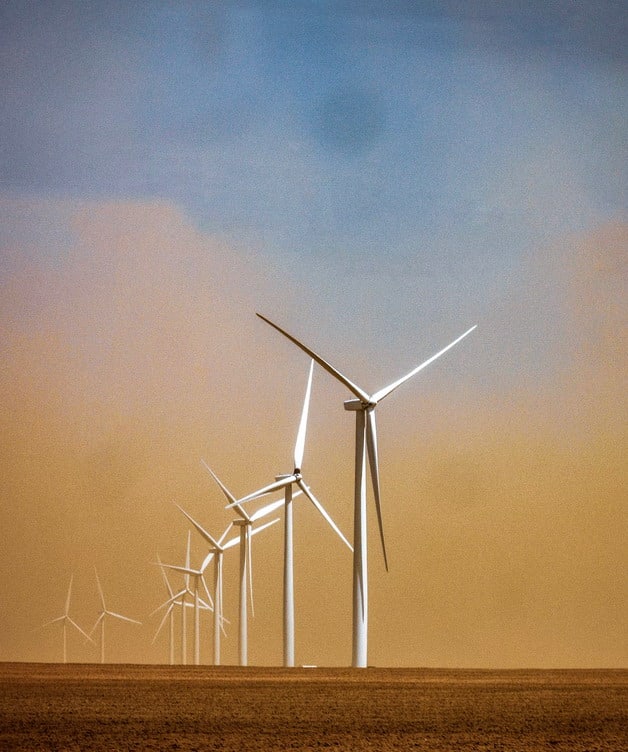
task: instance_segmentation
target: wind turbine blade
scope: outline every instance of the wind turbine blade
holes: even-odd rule
[[[68,616],[67,619],[69,623],[73,626],[91,642],[93,643],[94,642],[90,636],[75,622]]]
[[[308,486],[304,483],[302,479],[298,479],[297,483],[305,495],[307,496],[334,531],[352,552],[353,548],[349,542],[342,533],[333,520],[321,504],[312,493]]]
[[[61,616],[46,622],[42,624],[42,628],[49,626],[60,621],[64,620],[69,617],[66,616],[66,615],[62,615],[64,616]]]
[[[151,616],[166,606],[170,604],[175,605],[180,605],[180,602],[177,601],[177,599],[181,598],[187,591],[184,589],[178,592],[155,609],[150,615]]]
[[[269,522],[259,526],[251,529],[250,534],[252,536],[275,524],[280,521],[280,518],[276,518]],[[222,551],[226,551],[226,550],[235,546],[239,544],[240,540],[240,536],[238,534],[225,543],[222,547]],[[281,505],[285,502],[282,500],[276,503],[279,505]]]
[[[247,526],[246,533],[247,558],[248,562],[248,578],[250,599],[251,611],[251,615],[254,619],[254,607],[253,592],[252,569],[252,560],[251,531],[249,526]]]
[[[211,551],[211,552],[207,554],[207,555],[201,564],[199,570],[203,575],[207,567],[213,558],[215,554],[215,552]]]
[[[294,480],[294,476],[290,476],[274,482],[240,499],[234,504],[227,505],[227,509],[231,508],[237,505],[251,501],[280,489],[283,488]]]
[[[280,518],[276,518],[271,521],[250,530],[250,535],[252,536],[257,534],[267,528],[275,524],[280,521]]]
[[[201,581],[203,585],[209,603],[212,609],[216,607],[215,606],[214,600],[211,595],[208,588],[205,578],[201,575],[200,574]]]
[[[191,568],[178,565],[173,565],[162,563],[161,567],[175,571],[183,573],[189,576],[193,576],[199,574],[199,571]]]
[[[103,610],[105,612],[106,608],[104,596],[100,581],[98,575],[96,568],[95,566],[94,568],[95,574],[99,593]]]
[[[386,571],[388,571],[388,562],[383,527],[383,522],[380,497],[379,468],[376,423],[375,412],[373,409],[366,411],[367,417],[366,433],[367,451],[370,466],[379,530]]]
[[[137,624],[141,624],[141,622],[114,612],[108,611],[107,613],[111,616],[128,622]]]
[[[67,596],[66,598],[65,611],[65,615],[67,616],[69,612],[70,601],[71,597],[71,593],[73,581],[73,574],[72,574],[70,579]]]
[[[202,458],[201,462],[208,471],[212,476],[220,488],[227,499],[229,503],[233,503],[237,501],[233,495],[220,480],[218,477]]]
[[[296,440],[294,454],[294,464],[295,470],[300,470],[302,465],[304,450],[308,415],[312,383],[314,361],[311,360],[306,390],[299,427]]]
[[[213,546],[218,547],[219,543],[207,531],[178,504],[174,502],[175,506],[179,509],[192,524],[204,539],[208,542]]]
[[[294,337],[264,316],[258,313],[255,314],[282,334],[305,352],[329,373],[342,383],[357,397],[362,401],[369,402],[369,395],[361,389],[316,353]]]
[[[92,628],[89,633],[90,638],[100,623],[105,617],[106,612],[104,610],[98,617]]]
[[[228,533],[231,529],[233,527],[233,523],[229,521],[229,523],[222,534],[218,540],[218,549],[221,546]]]
[[[251,517],[251,521],[254,522],[263,517],[267,516],[285,505],[285,499],[281,498],[263,507],[255,512]],[[296,496],[296,494],[292,497]]]
[[[239,542],[240,538],[238,534],[237,536],[236,536],[232,538],[222,546],[222,550],[224,551],[228,549],[229,548],[236,546]]]
[[[156,639],[171,613],[172,609],[174,608],[174,604],[171,604],[169,608],[166,611],[158,627],[152,640],[153,645]]]
[[[409,373],[391,384],[375,393],[371,396],[370,400],[374,405],[383,399],[417,373],[426,367],[454,346],[474,330],[478,325],[474,325],[464,333],[444,348],[432,356]]]
[[[158,564],[161,569],[162,576],[170,597],[174,596],[173,595],[173,591],[166,574],[164,569],[159,555],[157,555]]]
[[[285,504],[285,499],[280,499],[261,508],[254,513],[251,517],[252,522],[256,521],[272,513],[281,507]]]

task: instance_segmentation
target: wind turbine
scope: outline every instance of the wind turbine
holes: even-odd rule
[[[231,523],[240,528],[240,537],[239,606],[239,637],[238,641],[239,665],[244,666],[248,665],[248,624],[247,591],[249,590],[252,616],[254,614],[252,578],[251,542],[252,526],[254,522],[270,514],[283,505],[285,500],[280,499],[264,506],[254,513],[249,515],[209,466],[202,459],[202,464],[210,473],[227,499],[229,505],[234,507],[239,517]],[[280,518],[276,518],[272,523],[278,522]]]
[[[387,571],[388,567],[380,502],[379,469],[375,412],[377,404],[408,380],[449,350],[474,330],[476,326],[472,327],[448,345],[404,376],[389,385],[370,395],[341,373],[325,360],[295,337],[261,314],[256,315],[283,335],[317,362],[325,370],[348,388],[355,398],[344,402],[345,410],[356,412],[354,511],[353,605],[352,667],[367,667],[368,613],[367,533],[366,494],[366,462],[368,457],[384,561]]]
[[[187,594],[191,592],[193,599],[192,605],[194,610],[194,624],[193,637],[194,641],[193,654],[194,665],[200,665],[200,608],[213,610],[213,602],[205,581],[203,575],[203,571],[191,568],[190,563],[190,536],[188,532],[188,544],[185,567],[165,564],[160,563],[161,569],[166,568],[184,573],[185,587],[182,593],[183,608],[185,608],[185,598]],[[199,587],[202,583],[207,597],[208,603],[201,600],[199,593]],[[191,577],[194,581],[194,587],[192,592],[189,588],[189,581]]]
[[[158,562],[169,597],[165,604],[163,604],[151,613],[156,613],[156,611],[161,609],[163,606],[168,605],[166,612],[156,631],[152,641],[153,645],[167,619],[169,624],[169,664],[174,665],[174,611],[175,605],[180,605],[180,601],[177,601],[175,595],[166,574],[159,556],[157,556]]]
[[[93,643],[93,641],[89,635],[69,616],[69,610],[73,580],[73,574],[70,579],[65,605],[64,614],[41,625],[44,627],[54,624],[52,623],[63,622],[63,664],[67,663],[67,625],[70,624],[72,626],[91,642]]]
[[[295,637],[293,555],[293,485],[295,485],[305,494],[343,542],[353,551],[352,547],[335,523],[305,483],[301,472],[304,450],[312,382],[314,361],[311,360],[305,396],[294,451],[294,471],[290,474],[278,475],[275,482],[241,499],[239,503],[244,503],[283,488],[285,492],[284,505],[284,567],[283,580],[284,590],[283,613],[283,666],[294,667]],[[231,504],[227,508],[235,505]]]
[[[152,641],[153,644],[168,618],[170,618],[169,628],[170,634],[170,663],[174,665],[174,625],[173,618],[175,605],[184,608],[194,608],[194,604],[183,600],[184,595],[194,597],[194,593],[189,588],[185,587],[177,593],[174,593],[168,582],[168,588],[170,596],[167,600],[151,612],[149,616],[152,616],[159,611],[167,607],[166,611],[156,631]],[[165,579],[164,564],[158,560],[157,564],[160,568]],[[201,608],[209,608],[209,605],[201,600]]]
[[[223,556],[225,551],[240,543],[240,533],[224,543],[224,539],[234,523],[229,523],[221,537],[217,540],[181,507],[177,505],[180,510],[195,527],[202,537],[210,544],[211,548],[201,565],[199,571],[203,573],[214,558],[214,616],[213,635],[214,665],[220,665],[220,632],[224,632],[224,624],[226,620],[223,615]],[[277,522],[277,519],[251,529],[250,533],[251,537]],[[169,567],[181,571],[186,571],[178,567]]]
[[[91,636],[100,623],[100,643],[101,663],[105,664],[105,620],[107,616],[110,616],[130,623],[141,624],[141,622],[111,611],[106,608],[104,596],[103,592],[96,568],[95,567],[95,572],[97,584],[101,602],[102,609],[90,633]]]

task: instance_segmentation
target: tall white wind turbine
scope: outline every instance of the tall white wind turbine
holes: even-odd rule
[[[95,567],[95,573],[102,609],[90,633],[90,637],[100,624],[100,647],[101,663],[105,664],[105,621],[107,616],[128,622],[137,624],[141,624],[141,622],[114,612],[110,611],[106,608],[102,587]]]
[[[75,628],[79,632],[91,642],[93,643],[92,639],[69,615],[69,610],[71,597],[71,593],[73,581],[73,574],[70,579],[68,590],[66,598],[65,607],[63,615],[44,623],[42,626],[45,627],[62,621],[63,627],[63,664],[67,663],[67,628],[68,624]]]
[[[305,483],[301,472],[304,450],[312,383],[314,360],[310,366],[302,412],[294,450],[294,471],[290,474],[277,475],[275,482],[241,499],[241,504],[280,489],[284,488],[284,522],[283,623],[283,666],[292,668],[295,664],[295,641],[293,535],[293,485],[297,486],[308,498],[344,543],[353,551],[352,547],[335,523]]]
[[[234,495],[230,492],[208,465],[202,459],[202,464],[210,473],[227,499],[229,505],[232,505],[239,516],[232,524],[240,528],[239,616],[239,637],[238,641],[239,663],[242,667],[248,665],[248,614],[247,601],[250,596],[252,614],[254,613],[253,600],[251,545],[251,535],[253,523],[277,510],[284,504],[284,500],[280,499],[264,506],[250,515],[246,511],[238,502]],[[276,518],[273,523],[278,522],[280,518]]]
[[[367,560],[366,468],[367,456],[369,463],[381,542],[385,565],[388,570],[380,500],[379,471],[375,409],[379,402],[454,346],[474,330],[473,326],[452,342],[401,378],[370,395],[346,377],[320,356],[295,337],[261,314],[256,315],[283,335],[317,362],[325,370],[349,389],[355,398],[344,402],[344,409],[355,412],[356,418],[354,512],[353,607],[352,667],[367,667],[368,617],[368,583]]]

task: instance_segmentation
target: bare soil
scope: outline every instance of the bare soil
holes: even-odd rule
[[[323,668],[301,669],[111,665],[0,663],[0,750],[95,750],[99,751],[150,750],[353,750],[432,750],[447,751],[550,750],[584,752],[618,752],[628,749],[628,670],[497,671],[369,668],[360,670]]]

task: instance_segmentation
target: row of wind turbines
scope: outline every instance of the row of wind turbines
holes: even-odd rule
[[[279,521],[279,517],[259,525],[255,524],[283,507],[283,666],[295,666],[294,564],[293,543],[293,499],[302,494],[306,496],[340,539],[353,553],[352,614],[352,667],[367,667],[368,629],[367,505],[367,477],[369,470],[384,562],[387,572],[388,566],[380,493],[379,464],[375,409],[382,400],[461,341],[477,327],[472,327],[404,376],[372,394],[366,392],[305,344],[258,312],[258,317],[280,333],[309,356],[311,360],[302,411],[294,449],[294,466],[292,472],[275,476],[275,480],[262,488],[237,499],[207,464],[203,463],[218,485],[227,502],[226,509],[233,509],[237,516],[217,538],[212,535],[184,509],[178,507],[210,548],[198,569],[191,568],[189,533],[185,564],[179,565],[160,563],[169,598],[155,611],[166,609],[154,639],[168,622],[169,628],[170,663],[174,663],[174,609],[181,606],[181,662],[186,663],[187,611],[191,608],[194,613],[194,664],[200,663],[200,613],[204,610],[213,610],[213,664],[221,663],[221,638],[226,620],[223,613],[223,554],[239,544],[240,554],[239,578],[238,655],[240,665],[248,666],[248,602],[253,612],[251,538]],[[344,402],[344,409],[355,413],[354,514],[353,546],[347,539],[303,479],[302,468],[313,374],[316,362],[354,395]],[[104,663],[104,624],[106,615],[135,621],[106,610],[99,582],[103,610],[95,627],[101,625],[101,658]],[[284,496],[252,512],[247,511],[249,503],[279,490]],[[64,661],[66,657],[66,629],[69,624],[82,631],[69,617],[69,591],[65,614],[54,621],[64,621]],[[172,571],[183,575],[183,587],[175,593],[165,572]],[[213,560],[214,564],[213,599],[203,575]],[[239,533],[228,539],[232,528],[239,528]]]

